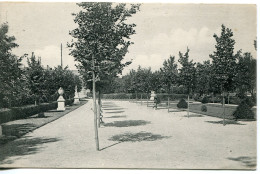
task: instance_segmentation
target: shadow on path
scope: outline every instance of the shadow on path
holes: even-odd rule
[[[6,136],[12,136],[21,137],[23,135],[36,128],[36,125],[29,123],[22,123],[18,124],[13,124],[7,125],[9,124],[4,124],[2,128],[3,134]],[[37,119],[36,117],[35,119]]]
[[[105,104],[102,104],[102,107],[107,107],[105,108],[114,107],[120,107],[120,106],[113,104],[115,105],[107,104],[109,105]]]
[[[190,114],[192,115],[187,116],[189,115],[185,115],[182,117],[205,117],[203,115],[197,114]]]
[[[19,139],[18,139],[15,141],[10,142],[2,146],[0,146],[0,165],[3,164],[12,164],[15,157],[19,157],[32,154],[39,152],[42,147],[40,147],[38,146],[47,143],[55,142],[61,140],[58,138],[31,138],[29,137],[30,136]],[[12,159],[7,159],[10,158]]]
[[[109,140],[111,141],[128,142],[134,142],[149,141],[153,141],[160,140],[166,138],[170,138],[170,136],[164,136],[157,134],[153,134],[149,132],[142,132],[144,131],[137,133],[126,133],[112,136]]]
[[[240,157],[234,158],[227,158],[227,159],[239,162],[248,167],[256,167],[256,157],[241,156]]]
[[[104,106],[105,105],[115,105],[115,103],[113,102],[102,102]]]
[[[120,115],[116,116],[104,117],[102,118],[126,118],[126,115]]]
[[[152,123],[144,120],[126,120],[124,121],[115,121],[111,123],[105,123],[104,126],[111,127],[124,127],[139,126],[148,124]]]
[[[184,112],[181,110],[176,110],[178,109],[172,110],[170,108],[169,112]]]
[[[122,110],[126,108],[114,108],[108,107],[110,108],[104,108],[103,106],[103,110]]]
[[[112,112],[105,112],[108,113],[122,113],[126,111],[114,111]]]
[[[225,124],[227,125],[231,124],[236,125],[246,125],[244,124],[238,123],[237,121],[233,120],[225,120]],[[206,122],[214,124],[223,124],[223,120],[219,120],[221,121],[204,121]]]

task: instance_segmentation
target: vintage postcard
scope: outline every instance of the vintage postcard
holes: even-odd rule
[[[257,13],[256,4],[196,4],[158,3],[68,2],[0,2],[0,168],[45,168],[148,169],[158,169],[257,170],[257,101],[256,77],[257,41]]]

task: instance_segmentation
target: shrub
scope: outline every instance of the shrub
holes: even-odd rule
[[[246,104],[251,108],[254,106],[254,102],[253,101],[250,97],[246,97],[241,103],[245,103]]]
[[[201,108],[202,113],[203,112],[207,112],[207,106],[206,105],[202,105]]]
[[[202,101],[200,102],[204,104],[209,103],[209,101],[208,97],[203,97]]]
[[[188,108],[188,106],[187,102],[183,99],[181,99],[177,105],[178,108],[186,108],[184,109]]]
[[[254,119],[254,113],[251,109],[252,107],[252,103],[250,103],[250,100],[246,99],[242,101],[239,106],[238,106],[233,114],[236,120],[237,119]]]
[[[199,101],[200,98],[199,95],[194,95],[193,97],[195,101]]]
[[[74,99],[69,99],[65,100],[65,105],[72,105],[74,101]]]
[[[235,96],[236,97],[230,97],[229,102],[230,104],[234,104],[239,105],[241,103],[241,99],[240,98]]]

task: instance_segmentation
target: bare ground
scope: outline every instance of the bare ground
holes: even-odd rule
[[[166,109],[155,110],[142,105],[125,101],[109,101],[107,100],[103,102],[104,119],[105,124],[99,128],[99,135],[100,151],[95,151],[94,126],[93,113],[91,109],[93,102],[89,102],[83,106],[69,113],[65,116],[38,129],[17,140],[8,143],[0,148],[0,167],[15,167],[80,168],[140,168],[173,169],[247,169],[251,170],[256,168],[256,121],[228,121],[226,126],[222,126],[222,119],[192,113],[188,119],[186,111],[175,111],[168,113]]]

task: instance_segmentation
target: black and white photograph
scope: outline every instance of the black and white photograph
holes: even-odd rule
[[[233,3],[186,3],[130,1],[126,2],[105,1],[65,2],[10,2],[0,0],[0,169],[100,169],[185,170],[225,170],[256,171],[257,165],[257,5],[253,3],[249,4]]]

